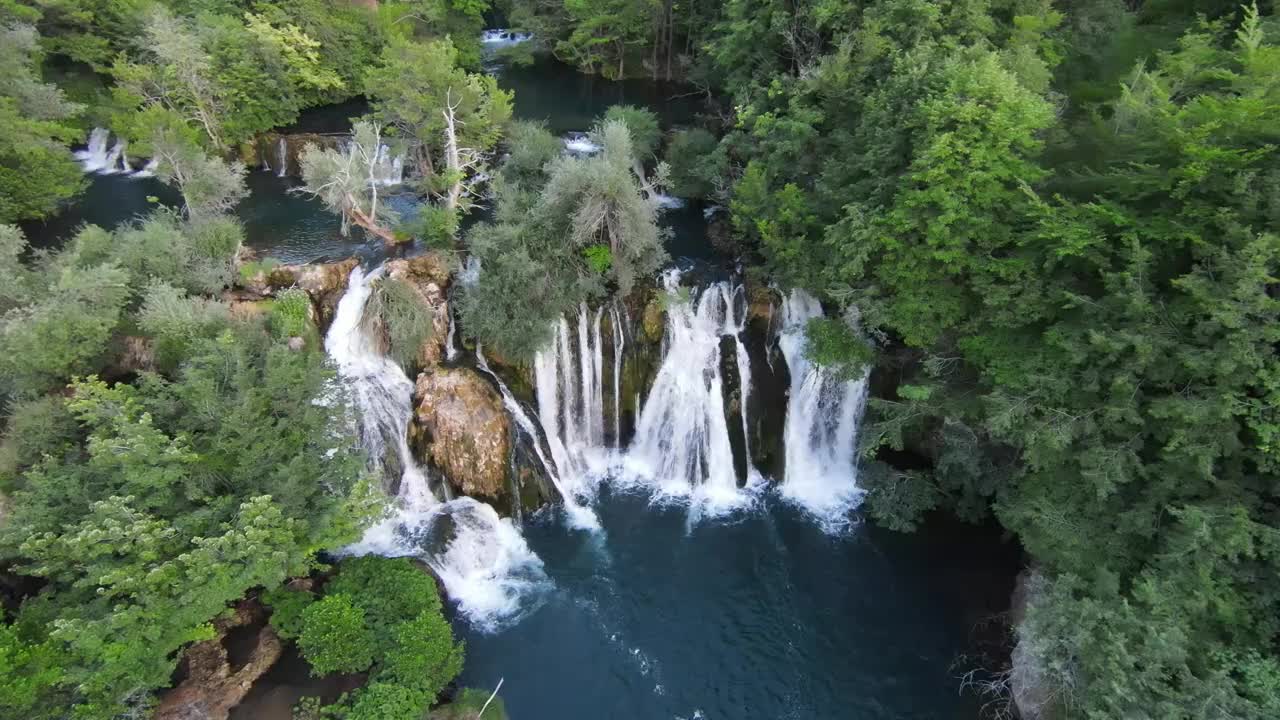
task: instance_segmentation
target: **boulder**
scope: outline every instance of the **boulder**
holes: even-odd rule
[[[445,359],[445,348],[450,320],[447,292],[450,283],[451,269],[448,259],[441,253],[432,252],[412,258],[392,260],[386,263],[387,277],[406,282],[415,292],[424,306],[430,309],[432,316],[432,333],[424,339],[415,356],[415,365],[421,369],[437,367]]]
[[[164,693],[152,717],[156,720],[226,720],[231,709],[240,703],[258,678],[265,673],[281,657],[283,644],[267,622],[265,609],[255,600],[245,600],[238,604],[231,616],[216,619],[213,623],[218,634],[215,638],[193,644],[184,651],[185,678],[178,686]],[[246,656],[234,668],[224,641],[230,632],[242,627],[253,634]]]
[[[478,372],[469,368],[446,368],[436,367],[420,374],[417,378],[415,419],[421,447],[425,450],[434,466],[440,470],[455,489],[469,496],[492,501],[504,500],[501,504],[510,507],[510,503],[505,502],[508,491],[507,479],[512,429],[500,395]]]

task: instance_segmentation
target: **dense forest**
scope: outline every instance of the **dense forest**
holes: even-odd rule
[[[309,147],[300,161],[305,190],[352,226],[393,243],[416,237],[454,258],[476,257],[486,270],[461,295],[459,313],[468,336],[518,362],[550,342],[555,317],[651,280],[667,258],[651,198],[662,190],[721,209],[749,275],[819,296],[830,313],[807,327],[814,362],[879,379],[859,441],[871,521],[905,533],[942,513],[1003,526],[1024,548],[1038,588],[1017,633],[1052,693],[1043,702],[1062,718],[1280,718],[1280,300],[1280,26],[1270,2],[975,0],[403,0],[388,2],[201,0],[0,0],[0,365],[6,420],[0,450],[0,717],[145,718],[191,644],[206,641],[242,597],[261,598],[280,637],[294,640],[316,673],[365,672],[369,682],[329,707],[300,706],[297,717],[422,718],[463,665],[433,581],[403,560],[329,558],[383,512],[385,501],[360,449],[349,403],[337,396],[307,297],[284,293],[251,313],[233,312],[221,293],[256,266],[242,255],[243,231],[231,210],[246,195],[244,154],[259,134],[292,124],[303,110],[362,95],[370,106],[344,147]],[[651,111],[616,105],[592,129],[600,153],[575,157],[542,125],[512,119],[512,98],[482,68],[480,31],[496,24],[532,32],[532,40],[501,51],[516,64],[546,52],[586,73],[680,81],[706,103],[698,126],[664,132]],[[113,231],[86,225],[59,248],[32,247],[22,228],[72,203],[86,182],[71,150],[96,126],[111,126],[182,199]],[[405,153],[424,209],[402,219],[378,195],[382,143]],[[402,312],[389,332],[419,338],[430,319]],[[145,371],[128,362],[140,337],[156,349]],[[483,199],[491,213],[463,232],[461,219]],[[319,589],[289,579],[325,575]]]

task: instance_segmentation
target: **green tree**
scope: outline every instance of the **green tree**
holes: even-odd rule
[[[329,593],[323,599],[308,606],[302,613],[302,626],[297,642],[316,676],[321,676],[336,672],[347,673],[363,671],[373,664],[377,647],[368,629],[364,609],[353,604],[346,595]]]
[[[0,22],[0,223],[39,217],[51,212],[82,189],[81,173],[65,145],[81,137],[80,131],[69,122],[83,111],[82,106],[68,101],[62,91],[53,85],[41,82],[39,68],[42,58],[38,35],[30,25],[6,25]]]

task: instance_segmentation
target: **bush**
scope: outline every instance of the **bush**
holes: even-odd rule
[[[450,702],[432,711],[428,720],[476,720],[482,708],[484,709],[483,720],[506,720],[508,716],[506,711],[504,702],[500,696],[495,696],[489,701],[493,691],[471,688],[465,688]]]
[[[705,129],[695,128],[674,132],[664,157],[669,167],[669,176],[673,194],[687,198],[707,198],[713,194],[727,170],[727,163],[714,135]]]
[[[615,105],[608,108],[600,124],[602,127],[610,122],[621,121],[630,132],[633,147],[636,157],[643,161],[654,157],[661,137],[661,131],[657,115],[652,110],[630,105]]]
[[[407,282],[394,278],[387,278],[378,282],[373,299],[375,315],[382,321],[389,340],[389,355],[404,368],[409,369],[413,364],[423,343],[432,336],[434,316],[430,307],[425,304],[415,289]]]
[[[271,307],[270,324],[273,333],[279,338],[306,337],[311,329],[311,314],[312,310],[310,298],[306,292],[298,288],[289,288],[278,294]]]
[[[344,594],[331,594],[303,609],[301,630],[297,642],[312,669],[313,675],[322,676],[337,672],[347,673],[365,670],[372,665],[376,654],[375,643],[367,625],[365,611]]]
[[[107,265],[84,270],[68,269],[63,272],[49,295],[36,304],[9,312],[0,321],[0,376],[10,392],[34,394],[64,385],[75,375],[91,374],[99,369],[131,293],[128,286],[128,273],[118,267]]]
[[[215,337],[229,323],[229,307],[223,303],[205,298],[187,296],[185,292],[164,282],[155,282],[147,288],[142,307],[138,314],[138,326],[149,336],[155,339],[156,360],[163,367],[176,367],[187,355],[193,343],[198,339]]]
[[[290,639],[298,638],[303,631],[304,621],[303,612],[315,602],[315,596],[309,591],[292,590],[285,585],[263,594],[261,601],[271,609],[270,623],[280,637]]]

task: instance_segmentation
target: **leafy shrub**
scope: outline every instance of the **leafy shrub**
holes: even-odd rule
[[[661,131],[657,115],[649,109],[630,105],[613,105],[606,110],[601,126],[617,121],[625,125],[630,133],[633,149],[637,158],[643,161],[654,157],[661,137]]]
[[[600,244],[589,246],[583,250],[583,254],[591,268],[601,275],[607,273],[612,266],[612,253],[608,245]]]
[[[672,191],[676,195],[687,198],[705,198],[713,195],[727,170],[727,161],[714,135],[701,127],[678,131],[673,134],[664,156],[669,169],[669,175]]]
[[[281,638],[292,639],[301,636],[304,626],[303,612],[315,602],[315,597],[311,592],[291,589],[285,585],[262,594],[261,600],[271,609],[270,624]]]
[[[278,338],[305,337],[311,329],[310,317],[312,310],[310,298],[306,292],[298,288],[290,288],[279,293],[271,306],[270,323],[273,332]]]
[[[423,343],[431,337],[434,329],[432,310],[424,302],[416,290],[406,281],[394,278],[386,278],[378,282],[373,299],[373,311],[382,322],[389,340],[389,355],[404,368],[411,368]]]
[[[296,639],[315,676],[322,676],[337,672],[350,673],[364,670],[373,664],[377,649],[366,622],[365,611],[344,594],[331,594],[303,609],[301,631]]]
[[[224,303],[200,297],[193,297],[167,283],[157,281],[148,287],[138,314],[138,326],[156,341],[156,360],[163,367],[173,367],[186,357],[192,344],[199,339],[213,337],[229,323],[229,308]]]
[[[847,380],[855,379],[863,374],[874,356],[873,348],[852,329],[847,322],[837,318],[814,318],[809,321],[805,328],[806,342],[805,353],[810,361],[833,371],[841,378]]]

